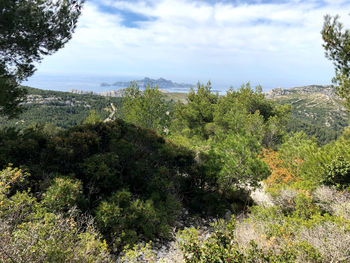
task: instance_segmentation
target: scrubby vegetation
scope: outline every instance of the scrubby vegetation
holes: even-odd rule
[[[185,210],[192,216],[223,218],[232,213],[243,217],[217,221],[204,235],[201,229],[186,228],[177,233],[178,247],[184,262],[329,262],[331,255],[336,255],[339,263],[348,259],[349,220],[350,198],[348,193],[350,164],[350,138],[348,128],[338,140],[322,146],[302,132],[287,134],[286,128],[291,106],[275,104],[265,98],[258,86],[254,91],[248,83],[237,90],[230,89],[224,97],[214,94],[209,83],[205,85],[200,84],[188,94],[187,103],[179,103],[171,107],[162,98],[141,93],[137,87],[130,87],[124,110],[126,118],[131,124],[119,119],[103,123],[93,110],[82,124],[63,130],[43,125],[35,125],[24,129],[6,128],[0,131],[0,163],[2,170],[1,218],[4,229],[1,241],[7,244],[0,254],[5,262],[28,256],[33,263],[42,260],[108,262],[119,255],[124,262],[157,261],[157,256],[148,244],[139,243],[156,240],[165,242],[174,238],[174,228]],[[263,184],[269,202],[255,205],[250,193]],[[156,87],[149,87],[149,92],[155,95],[161,94]],[[41,243],[41,239],[60,240],[49,244]],[[162,103],[152,111],[147,111],[146,107]],[[141,111],[135,112],[129,110],[135,103]],[[41,253],[30,252],[40,248]],[[22,245],[29,248],[23,252]]]
[[[24,112],[17,118],[8,120],[5,118],[0,117],[0,127],[14,127],[19,129],[23,129],[29,126],[33,126],[38,123],[44,124],[59,128],[66,129],[84,122],[89,115],[92,109],[100,119],[104,120],[111,114],[111,102],[116,109],[116,116],[121,115],[121,98],[106,97],[88,94],[75,94],[68,92],[63,92],[47,90],[42,90],[26,87],[27,93],[27,101],[21,106]]]
[[[221,221],[213,225],[213,233],[208,237],[203,239],[198,229],[189,229],[180,233],[180,244],[184,252],[186,262],[332,262],[349,262],[349,242],[350,238],[349,227],[349,193],[347,179],[348,163],[344,160],[348,160],[349,139],[346,131],[343,136],[332,144],[319,148],[303,134],[296,134],[280,146],[279,152],[269,150],[265,152],[264,161],[270,166],[271,174],[265,182],[266,190],[270,194],[273,205],[250,207],[249,212],[244,219],[234,219],[227,222]],[[342,155],[347,157],[336,157]]]
[[[223,96],[213,93],[210,82],[205,85],[199,83],[188,95],[186,103],[166,102],[157,87],[147,86],[143,92],[134,83],[127,89],[122,99],[109,99],[87,95],[78,95],[72,100],[67,100],[67,94],[51,97],[52,92],[34,91],[41,93],[30,97],[32,110],[42,104],[48,103],[60,126],[30,123],[23,125],[4,125],[0,132],[0,262],[153,262],[161,258],[152,248],[152,241],[165,243],[175,239],[179,255],[166,260],[175,262],[350,262],[350,128],[346,129],[340,137],[322,146],[303,132],[288,133],[287,126],[291,110],[290,105],[277,104],[265,98],[261,87],[252,88],[249,83],[236,90],[232,88]],[[19,114],[24,91],[15,83],[34,73],[34,62],[62,47],[69,39],[75,27],[83,1],[35,1],[29,2],[5,1],[7,5],[3,10],[9,20],[16,9],[34,11],[35,18],[13,16],[22,22],[34,45],[24,42],[9,52],[0,55],[7,59],[0,63],[0,83],[5,94],[13,90],[13,96],[1,96],[0,114],[7,118]],[[349,105],[349,31],[342,32],[342,27],[337,18],[326,16],[323,34],[327,56],[335,62],[339,96]],[[63,114],[58,108],[63,105],[78,105],[75,122],[59,121]],[[42,39],[36,39],[31,30],[42,23],[47,27]],[[184,217],[196,219],[198,228],[180,222]],[[102,114],[106,102],[117,104],[118,112],[111,103],[111,112]],[[207,218],[215,222],[209,227],[201,228],[201,220]],[[51,26],[59,22],[61,27],[57,36]],[[0,46],[11,49],[11,42],[3,41]],[[14,26],[9,32],[13,35],[18,32]],[[48,41],[52,46],[42,46]]]
[[[62,131],[39,125],[22,130],[8,128],[1,131],[0,142],[0,163],[3,168],[10,162],[30,173],[18,190],[24,191],[33,198],[48,212],[67,218],[73,208],[80,214],[87,214],[94,217],[95,225],[108,244],[110,250],[118,254],[126,244],[131,245],[142,240],[148,241],[157,238],[169,240],[172,228],[183,207],[194,213],[203,213],[214,216],[223,215],[226,209],[238,211],[243,208],[246,201],[248,188],[256,187],[259,181],[267,177],[269,173],[268,166],[261,160],[262,144],[274,146],[283,137],[283,128],[281,122],[285,113],[284,107],[276,106],[264,99],[260,90],[253,91],[248,84],[237,92],[232,90],[227,96],[219,97],[212,93],[209,85],[200,86],[189,94],[189,103],[177,105],[169,131],[168,140],[150,129],[143,128],[118,120],[104,123],[90,116],[85,123]],[[156,117],[150,120],[154,129],[162,126],[162,119]],[[192,140],[196,141],[196,148],[189,149],[185,144]],[[10,191],[6,196],[11,199],[17,194]],[[134,123],[143,126],[147,124],[138,123],[138,119],[134,119]],[[268,132],[273,125],[275,133]],[[205,110],[208,117],[202,117]],[[160,92],[156,89],[152,92]],[[4,207],[5,211],[10,207]]]

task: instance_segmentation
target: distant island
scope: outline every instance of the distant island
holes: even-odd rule
[[[195,85],[183,83],[177,83],[170,80],[167,80],[163,78],[155,79],[153,79],[146,77],[144,79],[135,81],[138,86],[141,87],[148,86],[146,85],[158,86],[159,89],[163,89],[184,88],[188,88],[188,89],[195,86]],[[102,88],[103,87],[121,87],[121,88],[125,87],[129,87],[132,81],[128,81],[124,82],[123,81],[119,81],[112,84],[106,83],[101,83]]]

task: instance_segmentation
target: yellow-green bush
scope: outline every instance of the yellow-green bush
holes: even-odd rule
[[[112,262],[108,251],[106,242],[101,241],[99,233],[93,227],[92,221],[80,216],[80,220],[75,219],[76,214],[68,212],[65,215],[52,213],[28,191],[18,191],[14,193],[10,191],[12,186],[19,182],[24,180],[25,174],[20,169],[9,167],[0,172],[0,262],[26,262],[30,263],[43,262]],[[56,183],[60,183],[59,179]]]

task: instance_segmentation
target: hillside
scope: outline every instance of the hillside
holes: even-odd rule
[[[27,101],[23,103],[24,110],[18,119],[8,121],[0,118],[0,125],[3,126],[27,127],[36,123],[49,123],[61,128],[67,128],[83,122],[87,117],[92,109],[103,119],[107,118],[110,113],[109,110],[111,103],[116,107],[118,111],[121,105],[121,98],[98,96],[91,94],[75,94],[68,92],[53,91],[47,90],[42,90],[28,87]]]
[[[50,123],[61,128],[67,128],[80,123],[84,121],[89,114],[91,109],[95,110],[100,117],[104,120],[110,114],[111,102],[117,109],[117,113],[120,116],[122,89],[106,92],[100,94],[75,90],[68,92],[53,91],[28,88],[28,100],[24,104],[25,110],[19,119],[8,121],[0,120],[1,126],[11,126],[24,127],[39,122],[46,123]],[[330,86],[317,86],[315,85],[288,89],[277,88],[265,93],[265,97],[281,104],[292,104],[292,113],[291,120],[288,127],[288,131],[298,131],[302,130],[311,136],[315,135],[322,144],[326,143],[338,137],[341,133],[344,127],[348,125],[349,116],[341,101],[335,93],[335,89]],[[179,100],[186,104],[187,93],[182,93],[170,92],[162,91],[165,100],[171,103]]]
[[[116,89],[103,92],[83,91],[84,90],[72,89],[71,88],[70,93],[76,94],[87,95],[85,94],[92,95],[97,95],[107,97],[114,97],[119,98],[123,97],[126,88],[120,88]],[[163,95],[165,100],[168,101],[177,101],[179,100],[184,103],[186,102],[187,93],[175,92],[169,92],[168,90],[164,89],[159,89],[160,91]]]
[[[324,146],[320,146],[304,134],[298,133],[284,138],[290,107],[275,104],[258,90],[253,90],[248,84],[237,91],[232,90],[223,96],[212,93],[209,85],[202,85],[188,96],[188,102],[174,107],[176,118],[171,118],[170,133],[164,136],[146,126],[143,121],[151,111],[144,99],[135,110],[139,118],[126,121],[119,118],[106,122],[87,122],[63,130],[49,129],[40,125],[21,130],[0,129],[0,205],[0,233],[5,233],[0,240],[0,262],[22,262],[41,262],[43,258],[50,262],[183,262],[187,263],[228,262],[276,262],[285,263],[306,262],[325,263],[337,259],[347,259],[349,254],[350,186],[349,176],[350,144],[349,130],[336,140]],[[25,106],[36,108],[48,119],[50,110],[82,108],[86,110],[101,106],[112,98],[88,94],[82,95],[31,89]],[[271,100],[283,95],[288,99],[292,91],[279,89],[266,94]],[[299,100],[304,94],[306,103],[316,92],[306,88],[295,95]],[[164,103],[158,94],[157,108],[164,109]],[[307,103],[299,110],[308,113]],[[322,109],[320,98],[313,102]],[[162,120],[154,117],[153,122],[160,124]],[[134,97],[136,102],[142,97]],[[146,97],[150,102],[154,97]]]
[[[266,98],[271,99],[280,104],[292,104],[292,116],[291,121],[288,127],[289,131],[297,131],[302,130],[311,135],[315,135],[321,143],[325,143],[332,139],[334,139],[341,134],[344,127],[348,125],[349,115],[342,103],[341,99],[336,95],[335,88],[331,86],[312,85],[310,86],[298,87],[287,89],[277,88],[266,93]]]
[[[104,95],[91,92],[85,92],[78,90],[74,90],[71,92],[66,92],[46,90],[37,89],[28,87],[27,101],[23,103],[24,110],[18,119],[9,120],[1,119],[0,117],[0,126],[23,128],[38,123],[49,123],[60,128],[64,128],[65,129],[83,122],[88,116],[91,110],[95,110],[102,120],[106,119],[109,115],[111,111],[111,102],[116,109],[117,116],[121,117],[121,110],[122,100],[121,96],[118,96],[112,91],[108,93],[104,93]],[[183,93],[177,93],[163,92],[165,101],[171,103],[179,100],[185,103],[187,94]]]

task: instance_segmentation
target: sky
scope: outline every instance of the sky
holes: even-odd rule
[[[265,90],[280,87],[290,87],[314,84],[330,84],[334,71],[332,62],[325,58],[320,31],[322,27],[324,14],[334,15],[339,14],[346,29],[350,27],[350,0],[288,0],[284,1],[270,0],[133,0],[87,0],[73,37],[65,47],[50,57],[45,57],[35,74],[39,76],[47,74],[62,75],[82,75],[115,76],[117,81],[118,76],[134,78],[135,76],[157,78],[161,77],[179,82],[194,83],[211,81],[213,85],[237,87],[244,83],[249,82],[253,85],[261,84]]]

